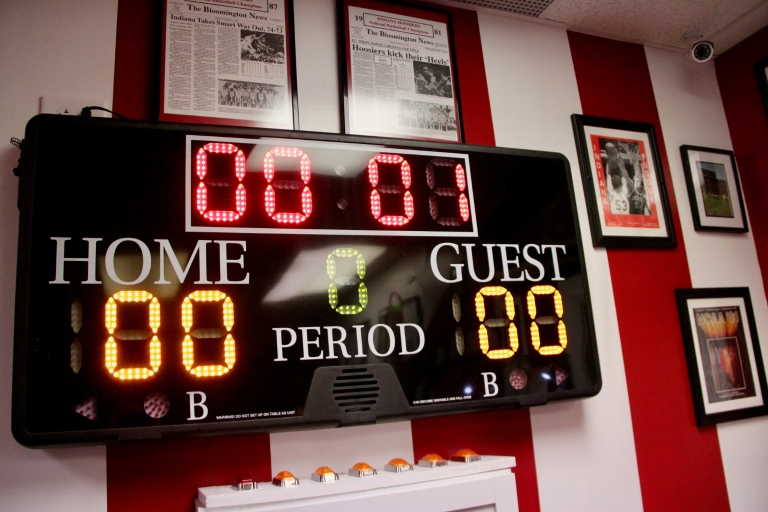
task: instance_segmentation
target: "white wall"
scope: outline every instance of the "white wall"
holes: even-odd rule
[[[69,0],[65,2],[50,0],[4,0],[0,17],[0,218],[0,301],[0,409],[0,510],[54,512],[59,510],[106,511],[106,451],[104,447],[33,450],[22,447],[13,439],[10,431],[15,279],[18,218],[16,203],[18,180],[12,173],[20,152],[8,143],[12,136],[23,137],[26,121],[38,113],[40,95],[104,98],[111,102],[113,85],[117,0]]]
[[[713,63],[699,64],[692,62],[686,55],[646,47],[646,53],[667,151],[680,217],[693,288],[716,287],[749,287],[765,366],[768,362],[768,305],[752,233],[742,234],[695,232],[679,147],[684,144],[733,150]],[[731,508],[732,512],[763,511],[768,503],[768,488],[765,484],[765,476],[768,472],[768,418],[764,417],[718,424],[717,429]]]
[[[481,12],[479,18],[497,145],[562,152],[571,163],[591,288],[604,386],[596,398],[531,409],[531,416],[542,512],[593,510],[642,510],[642,505],[625,376],[606,252],[592,247],[569,115],[580,112],[580,102],[566,34],[563,30]],[[106,510],[106,460],[104,447],[29,450],[18,445],[10,434],[13,322],[18,215],[16,208],[17,179],[11,174],[19,152],[7,143],[11,136],[22,137],[26,121],[37,113],[40,95],[101,97],[112,101],[117,0],[70,0],[66,2],[5,0],[0,18],[0,216],[0,290],[0,331],[6,334],[0,342],[0,414],[5,424],[0,430],[0,511]],[[646,49],[668,153],[694,286],[750,286],[765,359],[768,355],[768,308],[751,235],[700,234],[693,230],[678,148],[681,143],[731,148],[713,66],[690,64],[678,54]],[[339,110],[335,0],[295,0],[300,123],[303,130],[339,132]],[[308,459],[337,460],[341,468],[360,455],[376,466],[395,456],[409,457],[413,450],[409,422],[346,429],[271,435],[272,470],[311,471],[304,458],[311,440],[319,454]],[[768,469],[768,420],[760,418],[717,426],[733,512],[761,510],[768,501],[768,488],[763,481]]]
[[[482,42],[497,146],[560,152],[567,157],[571,167],[587,266],[603,382],[602,391],[594,398],[566,403],[559,403],[531,409],[531,416],[541,512],[609,510],[641,511],[642,503],[622,353],[606,250],[592,247],[586,207],[570,117],[574,113],[581,113],[581,105],[566,30],[482,13],[479,17]]]
[[[295,24],[297,81],[299,100],[300,129],[304,131],[341,132],[339,94],[340,86],[338,60],[338,39],[335,0],[325,0],[301,1],[294,1],[294,20]]]

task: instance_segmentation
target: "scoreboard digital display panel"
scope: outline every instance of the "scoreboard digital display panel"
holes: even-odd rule
[[[586,273],[568,163],[562,155],[496,148],[298,132],[149,123],[39,115],[27,125],[20,176],[20,228],[15,327],[13,433],[21,443],[33,446],[217,433],[325,427],[494,408],[536,405],[597,394],[601,383]]]

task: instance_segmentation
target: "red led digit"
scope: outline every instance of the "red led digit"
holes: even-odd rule
[[[235,340],[231,333],[234,322],[234,306],[232,300],[225,294],[219,291],[211,290],[193,292],[185,297],[182,303],[182,325],[186,334],[182,344],[182,361],[187,371],[198,377],[211,377],[220,376],[232,369],[236,361]],[[224,359],[225,365],[195,365],[194,346],[194,338],[201,339],[224,338]],[[223,328],[199,328],[193,329],[194,321],[193,302],[222,302],[222,318]]]
[[[110,374],[121,380],[147,379],[157,372],[161,363],[161,344],[157,336],[157,332],[160,326],[160,306],[157,298],[145,291],[124,290],[117,293],[108,299],[105,308],[105,325],[109,333],[109,337],[105,344],[105,365]],[[144,367],[118,368],[118,350],[117,341],[121,340],[125,342],[134,341],[146,341],[151,335],[151,340],[149,344],[149,368]],[[126,302],[148,303],[148,330],[134,329],[118,329],[118,304]]]
[[[246,207],[246,192],[242,181],[245,176],[245,157],[243,153],[237,146],[227,143],[208,143],[198,150],[196,157],[196,173],[200,181],[196,190],[196,206],[199,213],[206,219],[217,222],[231,222],[237,220],[244,214]],[[235,191],[235,210],[208,210],[208,193],[205,180],[208,170],[208,153],[227,154],[233,154],[235,175],[239,182]]]
[[[381,223],[387,226],[401,226],[406,224],[414,217],[414,204],[412,195],[409,189],[411,185],[411,170],[407,161],[402,156],[379,153],[368,161],[368,177],[373,189],[370,195],[371,214]],[[403,203],[404,215],[382,215],[381,200],[380,194],[403,194]],[[400,164],[400,175],[402,185],[380,185],[378,163],[389,164]]]
[[[561,295],[559,291],[552,286],[548,285],[538,285],[532,287],[527,295],[527,303],[528,313],[532,321],[530,329],[531,333],[532,346],[542,355],[556,355],[562,353],[567,345],[567,337],[565,324],[562,318],[564,309]],[[539,325],[553,324],[557,322],[558,338],[559,345],[551,345],[541,346],[541,342],[539,330]],[[556,316],[537,316],[537,312],[535,295],[546,296],[551,296],[554,304]]]
[[[444,226],[457,226],[466,222],[469,218],[469,205],[467,197],[465,193],[466,185],[466,178],[465,171],[462,165],[450,159],[435,158],[430,161],[426,168],[426,177],[428,185],[432,191],[430,195],[429,202],[430,214],[435,221]],[[438,210],[438,196],[445,197],[457,197],[459,217],[453,217],[441,216]],[[441,187],[435,188],[436,183],[435,178],[435,167],[444,167],[453,168],[455,187]]]
[[[310,216],[313,206],[312,194],[308,185],[311,178],[311,165],[309,157],[302,151],[297,148],[283,147],[274,147],[264,156],[264,173],[267,183],[265,191],[265,210],[270,217],[279,223],[290,224],[298,224],[303,222]],[[300,173],[301,181],[295,180],[275,180],[275,168],[274,157],[300,158]],[[276,189],[301,190],[301,213],[295,212],[277,212]]]

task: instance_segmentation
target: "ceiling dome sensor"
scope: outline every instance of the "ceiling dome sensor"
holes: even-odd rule
[[[709,61],[713,57],[714,53],[714,46],[713,42],[701,40],[703,41],[698,41],[693,44],[690,53],[692,58],[695,62],[702,63]]]

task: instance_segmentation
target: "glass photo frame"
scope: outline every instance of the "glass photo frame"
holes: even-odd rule
[[[619,247],[676,247],[676,241],[665,184],[653,127],[649,124],[574,114],[572,118],[594,246]]]
[[[686,181],[695,230],[700,231],[746,232],[749,230],[735,158],[732,151],[711,148],[683,145],[680,149],[685,172]]]
[[[750,296],[748,288],[707,288],[703,289],[677,289],[676,294],[697,424],[700,426],[768,414],[766,380]]]

